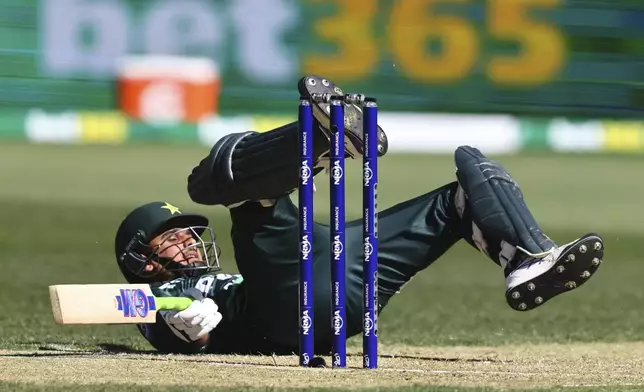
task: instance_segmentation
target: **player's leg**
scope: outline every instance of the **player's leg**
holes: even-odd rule
[[[269,131],[261,133],[251,131],[226,135],[215,144],[208,155],[192,171],[188,179],[188,192],[193,201],[199,204],[233,206],[243,202],[277,198],[285,192],[292,192],[297,186],[298,180],[299,158],[298,153],[299,127],[298,122],[293,122]],[[314,173],[318,173],[328,161],[325,157],[328,151],[330,130],[328,104],[314,104],[314,139],[313,143]],[[346,105],[345,110],[345,151],[348,156],[354,158],[362,154],[362,113],[355,105]],[[312,94],[335,94],[343,92],[330,81],[314,75],[303,77],[297,84],[301,96],[308,97]],[[379,155],[384,155],[387,150],[387,138],[383,130],[379,128]]]
[[[510,306],[517,310],[530,310],[544,303],[555,296],[581,286],[595,273],[602,261],[604,249],[603,239],[593,232],[560,247],[543,233],[527,206],[520,187],[504,167],[486,157],[476,148],[464,146],[457,149],[455,156],[459,186],[455,200],[459,216],[469,232],[465,237],[479,249],[503,267],[506,280],[506,298]]]
[[[464,239],[503,268],[506,279],[506,298],[511,307],[518,310],[528,310],[543,304],[552,297],[580,286],[595,272],[603,256],[603,241],[597,234],[589,234],[564,246],[558,246],[543,233],[528,209],[518,186],[506,170],[497,163],[486,158],[476,149],[461,147],[456,151],[457,181],[383,211],[379,218],[379,310],[414,276],[430,265],[459,240]],[[347,311],[349,319],[360,319],[362,308],[362,231],[361,220],[349,223],[347,230],[348,264],[350,280],[347,296],[348,300]]]
[[[454,201],[458,185],[454,182],[381,211],[378,218],[378,241],[379,245],[378,262],[378,310],[382,310],[391,298],[396,293],[419,272],[424,270],[467,234],[457,213]],[[350,327],[358,323],[358,329],[362,318],[362,302],[363,298],[362,275],[363,271],[362,220],[355,220],[347,224],[346,234],[347,248],[347,317]],[[348,332],[359,333],[359,329],[355,331],[349,328]]]
[[[188,179],[188,193],[194,202],[207,205],[221,205],[232,207],[244,202],[274,199],[291,192],[297,187],[299,166],[298,151],[299,126],[296,121],[269,131],[261,133],[251,131],[226,135],[215,144],[208,154],[192,171]],[[314,175],[321,171],[320,160],[322,156],[328,149],[328,140],[322,131],[314,132],[314,145],[313,154],[315,161]]]
[[[345,152],[350,158],[355,158],[363,154],[363,120],[362,109],[355,104],[344,104],[344,111],[345,139]],[[310,97],[313,95],[323,96],[344,95],[342,89],[329,80],[317,75],[307,75],[298,81],[298,90],[301,97]],[[327,137],[330,137],[330,104],[327,102],[319,102],[315,101],[312,106],[314,116],[321,129]],[[386,154],[388,147],[388,140],[386,135],[382,128],[378,125],[377,139],[378,137],[378,155],[382,156]]]

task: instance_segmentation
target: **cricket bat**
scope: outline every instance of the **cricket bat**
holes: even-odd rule
[[[161,310],[184,310],[194,301],[190,298],[184,297],[155,297],[147,284],[67,284],[49,286],[50,299],[54,318],[57,324],[129,324],[156,323],[156,313]]]

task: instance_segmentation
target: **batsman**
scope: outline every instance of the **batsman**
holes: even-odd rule
[[[193,202],[204,205],[222,205],[228,208],[232,223],[231,236],[238,274],[224,274],[220,267],[215,235],[206,216],[186,213],[169,203],[152,202],[134,209],[121,223],[115,238],[116,259],[124,278],[131,283],[150,283],[156,296],[187,296],[193,299],[192,305],[183,311],[160,311],[155,324],[137,324],[142,335],[160,352],[185,353],[289,354],[298,352],[299,257],[298,210],[289,195],[297,189],[299,164],[298,121],[264,133],[252,131],[230,134],[217,141],[208,154],[194,167],[187,180],[187,190]],[[505,278],[505,297],[509,306],[518,311],[528,311],[542,305],[554,297],[580,287],[594,274],[602,262],[604,245],[600,235],[589,233],[565,245],[557,245],[540,228],[525,202],[519,185],[503,166],[489,159],[476,148],[461,145],[454,153],[456,172],[455,180],[425,193],[380,212],[379,219],[378,313],[385,309],[389,301],[413,276],[427,268],[457,242],[463,239],[500,268],[499,278]],[[315,222],[313,231],[314,283],[314,345],[317,354],[328,355],[331,351],[331,317],[332,307],[329,226]],[[362,333],[362,290],[363,244],[361,219],[346,224],[346,332],[348,337]],[[314,177],[328,166],[330,127],[328,103],[314,103]],[[361,157],[363,140],[362,113],[358,106],[348,104],[345,108],[345,156],[354,159]],[[315,93],[344,94],[331,80],[309,74],[298,81],[299,96],[307,97]],[[386,133],[378,127],[378,150],[381,157],[386,155],[388,146]],[[421,174],[432,167],[418,169]]]

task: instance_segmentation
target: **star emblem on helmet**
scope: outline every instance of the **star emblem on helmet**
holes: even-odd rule
[[[166,209],[169,210],[172,215],[174,215],[176,213],[182,214],[179,208],[172,205],[166,202],[164,206],[161,206],[162,209]]]

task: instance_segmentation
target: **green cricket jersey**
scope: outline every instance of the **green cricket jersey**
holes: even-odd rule
[[[290,354],[298,351],[299,262],[298,210],[287,196],[278,199],[273,207],[267,208],[253,202],[230,210],[233,226],[231,231],[236,264],[241,275],[215,274],[192,278],[181,278],[151,285],[156,296],[178,296],[187,289],[194,287],[216,302],[223,319],[210,334],[210,343],[205,346],[185,342],[173,334],[161,316],[157,314],[157,323],[137,326],[145,337],[159,352],[180,353],[262,353]],[[472,228],[471,223],[461,224],[452,203],[458,184],[454,182],[436,190],[399,204],[382,212],[379,217],[378,313],[384,308],[392,296],[397,292],[415,275],[430,265],[461,238],[461,233]],[[320,354],[329,354],[331,347],[331,326],[332,302],[329,227],[316,222],[314,226],[314,325],[315,351]],[[346,314],[347,338],[359,334],[363,327],[363,298],[362,221],[356,220],[346,223]]]

